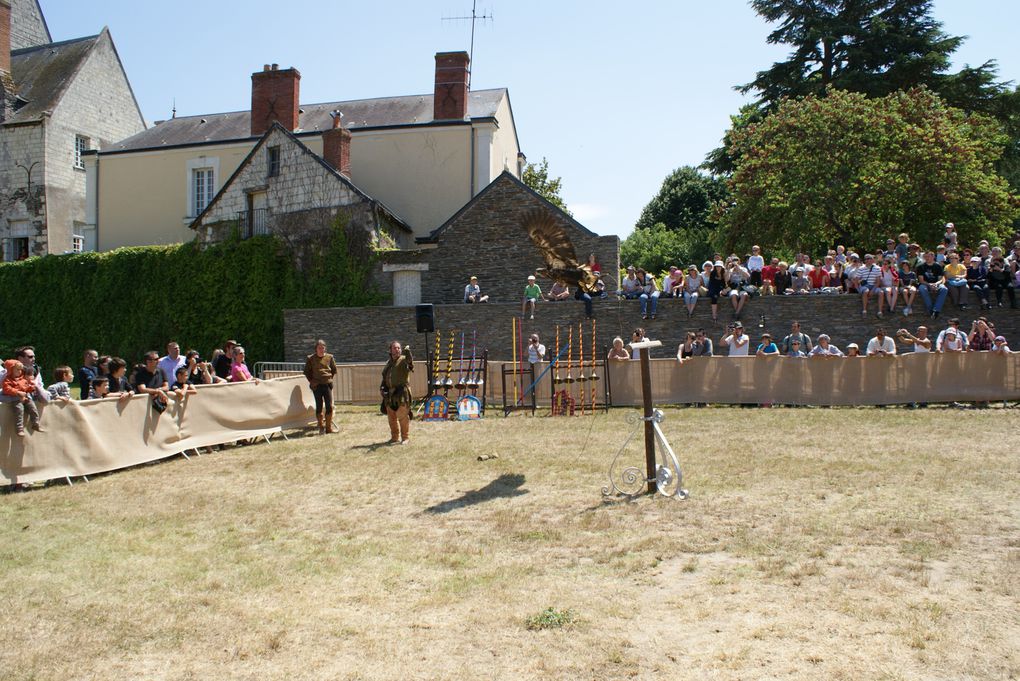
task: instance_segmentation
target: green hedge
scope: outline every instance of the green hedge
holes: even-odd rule
[[[236,338],[247,348],[248,362],[283,359],[283,308],[377,305],[383,301],[379,291],[370,284],[371,257],[351,256],[344,228],[337,226],[300,269],[287,245],[273,237],[236,240],[202,249],[193,244],[124,248],[109,252],[48,256],[0,265],[0,294],[4,311],[0,320],[0,353],[7,359],[15,346],[33,344],[47,372],[59,364],[79,365],[84,348],[91,348],[135,363],[146,350],[164,351],[167,340],[176,339],[183,349],[196,348],[206,357],[227,338]]]

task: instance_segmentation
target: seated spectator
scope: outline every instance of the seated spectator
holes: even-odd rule
[[[954,304],[961,310],[967,309],[967,271],[966,266],[960,263],[960,256],[955,253],[951,253],[948,257],[948,263],[944,267],[945,283],[948,288],[949,296]]]
[[[785,295],[789,293],[792,283],[792,278],[789,272],[789,265],[784,261],[780,261],[777,266],[778,268],[773,277],[773,286],[775,294],[780,295]]]
[[[178,400],[183,400],[187,395],[197,393],[197,390],[193,384],[189,382],[189,369],[186,364],[177,368],[174,381],[170,387],[170,392],[174,394]]]
[[[54,383],[50,385],[47,389],[52,400],[68,401],[71,397],[69,384],[74,378],[74,374],[69,366],[59,366],[54,371]]]
[[[536,305],[538,300],[542,299],[542,293],[541,289],[537,283],[535,275],[529,275],[527,284],[524,291],[522,306],[522,316],[527,315],[530,308],[530,319],[534,319]]]
[[[680,297],[682,292],[683,276],[683,271],[674,265],[670,265],[668,273],[664,277],[661,292],[661,297]]]
[[[831,283],[831,279],[830,270],[826,268],[821,259],[816,259],[814,269],[809,273],[810,287],[812,290],[821,291],[830,287]]]
[[[871,254],[865,254],[864,259],[864,265],[856,270],[857,289],[860,294],[862,303],[861,316],[867,316],[869,300],[873,297],[878,299],[878,312],[880,317],[882,309],[882,292],[878,282],[881,272],[881,267],[875,264],[875,257]]]
[[[761,333],[761,341],[756,349],[756,356],[760,357],[769,355],[776,356],[780,355],[779,349],[774,342],[772,342],[771,334],[767,333]]]
[[[929,353],[932,349],[932,344],[931,339],[927,337],[927,327],[919,325],[916,335],[912,334],[905,329],[899,329],[896,335],[898,340],[902,343],[911,345],[913,353]]]
[[[877,282],[879,293],[879,308],[877,314],[881,318],[883,305],[887,306],[890,313],[895,313],[895,304],[899,291],[899,275],[895,263],[895,257],[887,257],[882,263],[881,268]]]
[[[924,262],[916,268],[919,285],[918,291],[932,319],[936,319],[939,315],[949,291],[945,285],[945,278],[942,265],[936,262],[934,253],[929,251],[924,254]]]
[[[954,223],[948,222],[945,226],[945,232],[943,242],[945,246],[955,250],[957,248],[958,238]]]
[[[859,293],[859,271],[862,266],[858,254],[854,253],[850,253],[848,257],[848,263],[844,268],[844,288],[847,293]]]
[[[109,384],[108,377],[99,377],[92,379],[85,399],[102,399],[108,396],[109,392]]]
[[[971,330],[967,338],[967,346],[969,351],[991,351],[994,346],[994,341],[995,335],[991,330],[987,322],[984,318],[980,318],[972,323]]]
[[[637,278],[637,272],[635,267],[632,265],[627,268],[627,276],[622,280],[620,294],[626,299],[637,299],[643,292],[644,283]]]
[[[590,253],[588,258],[587,265],[591,272],[597,276],[600,276],[602,271],[601,265],[598,262],[595,253]]]
[[[233,351],[233,361],[231,367],[230,382],[241,382],[254,381],[257,385],[258,379],[253,377],[245,363],[246,352],[242,346],[236,346]]]
[[[1009,354],[1011,351],[1007,344],[1005,337],[1000,335],[995,337],[993,347],[991,352],[995,353],[1004,354]]]
[[[42,431],[39,411],[33,398],[37,390],[36,382],[26,376],[25,367],[22,362],[14,359],[4,361],[5,373],[2,382],[2,393],[6,396],[13,398],[13,405],[16,436],[25,437],[24,416],[28,411],[31,428],[36,431]]]
[[[799,264],[790,270],[792,274],[791,281],[791,294],[798,295],[811,294],[812,288],[810,274],[803,266]]]
[[[641,305],[642,320],[650,318],[654,320],[656,317],[657,304],[660,293],[655,277],[646,273],[643,269],[639,268],[636,273],[637,278],[641,283],[641,292],[639,298]]]
[[[846,357],[861,357],[859,346],[855,343],[851,343],[847,345]]]
[[[763,266],[761,273],[761,286],[760,291],[761,295],[771,295],[775,293],[775,276],[779,269],[779,259],[773,257],[768,265]]]
[[[688,266],[688,275],[683,279],[682,294],[687,311],[688,320],[692,317],[697,304],[701,287],[701,278],[695,265]]]
[[[1016,310],[1017,306],[1015,291],[1010,270],[1006,262],[1003,258],[993,258],[987,276],[988,290],[995,293],[997,307],[1002,307],[1003,301],[1003,293],[1005,292],[1011,308]]]
[[[980,257],[974,256],[970,258],[969,265],[966,272],[966,279],[969,290],[975,293],[980,303],[981,309],[990,309],[988,277],[989,271]]]
[[[812,357],[842,357],[843,353],[834,345],[830,344],[830,337],[826,334],[820,334],[817,340],[818,342],[816,346],[810,350],[809,355]]]
[[[946,337],[951,331],[962,345],[961,351],[966,350],[966,335],[959,329],[960,323],[959,318],[953,318],[949,319],[949,326],[937,336],[935,345],[937,351],[941,352],[944,350],[943,345]]]
[[[896,354],[896,350],[895,343],[892,338],[887,337],[883,328],[879,327],[876,331],[876,336],[869,340],[866,353],[868,357],[875,356],[891,356]]]
[[[750,296],[750,292],[754,290],[749,285],[749,274],[746,269],[742,266],[738,257],[732,255],[726,272],[729,291],[727,294],[732,304],[734,318],[739,319],[743,309]]]
[[[149,395],[152,401],[153,408],[157,411],[162,412],[168,404],[168,394],[169,382],[158,365],[159,357],[155,351],[149,351],[144,355],[142,363],[136,366],[132,374],[130,384],[136,393]]]
[[[749,352],[749,337],[744,334],[743,326],[741,322],[737,321],[728,325],[728,334],[722,337],[720,341],[721,346],[728,348],[728,356],[748,356]]]
[[[608,297],[608,293],[605,286],[604,280],[600,276],[596,278],[595,288],[595,292],[592,297],[606,298]]]
[[[708,281],[707,294],[710,300],[712,316],[713,321],[718,321],[718,301],[723,292],[726,287],[727,275],[722,262],[718,260],[714,262]]]
[[[108,387],[108,391],[105,391],[106,396],[124,399],[129,398],[135,394],[129,381],[125,378],[126,372],[126,361],[118,357],[112,357],[109,363],[110,369],[110,374],[107,378]],[[93,399],[90,392],[89,399]]]
[[[763,280],[762,275],[765,265],[764,259],[761,255],[761,248],[757,245],[753,245],[751,254],[747,259],[747,264],[746,268],[750,275],[749,282],[751,286],[761,287]]]
[[[944,267],[947,263],[947,253],[945,245],[937,245],[935,253],[935,261]]]
[[[900,291],[902,295],[904,305],[903,312],[904,316],[909,316],[912,312],[912,304],[917,294],[917,285],[918,279],[916,274],[913,270],[911,262],[905,258],[899,265],[899,273],[898,271]]]
[[[606,359],[618,361],[625,361],[630,359],[629,353],[625,348],[623,339],[620,337],[615,337],[613,341],[613,345],[608,354]]]
[[[800,345],[800,349],[806,353],[812,351],[812,342],[810,337],[802,332],[800,322],[795,319],[791,324],[791,332],[783,338],[779,346],[782,354],[787,355],[791,349],[791,345],[793,341],[798,341]]]
[[[569,287],[558,281],[554,281],[547,293],[544,294],[544,298],[548,301],[560,301],[569,299],[571,296]]]
[[[587,289],[585,282],[579,282],[574,292],[574,299],[583,302],[585,309],[586,318],[591,318],[594,316],[592,303],[593,297],[599,297],[599,291],[596,284],[595,288]],[[601,283],[600,279],[597,283]]]
[[[708,295],[709,281],[714,270],[714,266],[712,261],[705,261],[702,266],[702,270],[699,274],[701,281],[699,293],[703,297]]]
[[[464,295],[464,303],[485,303],[489,301],[489,296],[482,293],[479,285],[477,276],[471,276],[468,285],[465,286]]]
[[[80,390],[80,399],[87,399],[90,384],[92,379],[98,377],[98,372],[97,365],[99,356],[96,350],[91,349],[84,351],[82,365],[77,372],[77,379]]]

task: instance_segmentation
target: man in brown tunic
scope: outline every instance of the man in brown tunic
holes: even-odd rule
[[[316,342],[315,352],[307,356],[304,372],[314,396],[319,433],[328,432],[333,433],[333,401],[332,396],[333,380],[337,372],[337,368],[333,356],[326,352],[326,342],[321,339]]]
[[[400,341],[393,340],[389,347],[389,359],[382,373],[382,383],[380,389],[389,422],[391,436],[390,443],[406,444],[408,440],[410,413],[412,398],[409,385],[409,375],[413,370],[413,360],[410,347],[405,345],[402,350]]]

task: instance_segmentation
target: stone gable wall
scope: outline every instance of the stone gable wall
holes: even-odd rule
[[[11,0],[11,49],[15,50],[50,43],[51,39],[46,29],[42,15],[36,0]]]
[[[45,178],[44,133],[43,124],[8,127],[0,127],[0,238],[10,237],[10,222],[25,220],[30,222],[35,255],[45,254],[46,210],[46,196],[43,183]],[[29,192],[28,177],[25,168],[31,168],[31,192]]]
[[[929,327],[932,339],[947,326],[948,319],[957,315],[966,331],[975,317],[985,315],[1016,351],[1020,349],[1020,311],[1003,307],[981,312],[973,307],[962,313],[948,303],[940,319],[933,323],[926,315],[916,312],[908,319],[901,315],[861,318],[859,300],[854,296],[768,297],[750,300],[741,319],[755,346],[763,330],[780,339],[789,333],[791,321],[799,320],[803,331],[815,339],[819,333],[827,333],[841,350],[851,341],[863,347],[881,325],[890,333],[904,327],[914,333],[920,323]],[[424,357],[424,335],[416,332],[414,308],[374,307],[284,311],[285,361],[301,361],[312,349],[316,338],[324,338],[339,362],[384,361],[386,341],[392,338],[411,343],[416,353]],[[611,344],[613,337],[619,335],[627,342],[634,327],[644,326],[648,338],[663,341],[663,347],[652,351],[652,358],[674,357],[686,331],[704,327],[716,346],[732,316],[721,309],[719,323],[712,323],[708,302],[698,304],[694,318],[688,321],[682,299],[661,299],[657,320],[641,320],[638,302],[612,298],[595,302],[597,344],[600,353]],[[460,331],[478,332],[478,346],[488,348],[493,359],[511,358],[511,317],[520,313],[518,304],[453,304],[435,306],[436,327],[444,332],[442,355],[446,356],[447,331],[457,329],[455,354],[459,357]],[[567,325],[572,325],[576,336],[579,321],[586,330],[585,345],[586,358],[590,349],[590,324],[584,320],[582,303],[574,301],[539,304],[535,320],[524,320],[524,336],[536,331],[551,353],[558,324],[563,344]],[[757,327],[764,314],[764,328]]]
[[[424,251],[422,261],[428,264],[428,271],[423,274],[422,302],[459,303],[463,300],[463,290],[472,275],[478,276],[481,289],[489,295],[492,302],[520,301],[529,275],[544,264],[540,252],[535,248],[522,224],[525,215],[537,207],[554,212],[541,200],[509,178],[502,176],[481,197],[442,232],[435,249]],[[585,262],[589,253],[594,252],[603,268],[603,278],[611,289],[618,276],[619,240],[616,236],[598,237],[579,229],[563,217],[558,217],[570,236],[580,262]],[[551,281],[539,277],[539,284],[545,292],[551,285]]]

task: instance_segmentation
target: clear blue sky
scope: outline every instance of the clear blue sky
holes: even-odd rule
[[[522,147],[530,162],[548,158],[552,175],[563,177],[563,197],[581,222],[598,233],[628,235],[641,210],[673,168],[699,164],[719,140],[744,98],[733,90],[787,52],[764,42],[770,29],[743,0],[635,2],[560,2],[528,0],[478,0],[479,13],[490,12],[495,19],[477,25],[472,88],[508,87]],[[179,115],[248,109],[250,104],[250,73],[271,62],[301,70],[302,101],[306,103],[432,92],[435,52],[469,48],[470,22],[441,20],[470,14],[472,0],[290,3],[265,0],[182,0],[164,4],[132,0],[39,0],[55,41],[92,34],[109,26],[146,119],[167,119],[175,98]],[[1020,81],[1020,43],[1014,33],[1020,22],[1020,4],[1014,0],[935,0],[935,14],[949,34],[970,36],[957,55],[957,65],[998,60],[1001,79]]]

